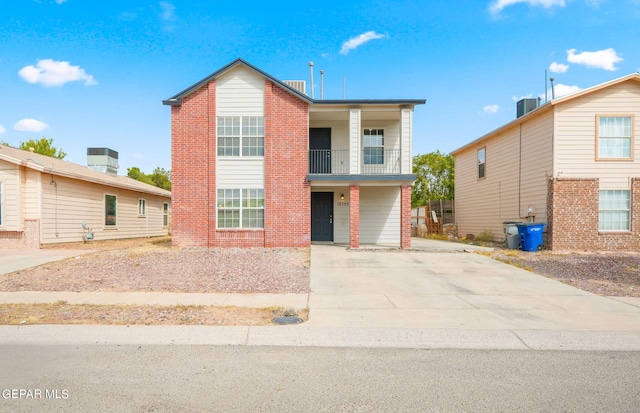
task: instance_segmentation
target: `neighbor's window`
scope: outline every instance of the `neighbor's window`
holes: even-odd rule
[[[482,179],[485,178],[485,163],[486,159],[485,155],[486,149],[484,146],[483,148],[481,148],[477,151],[478,171],[478,179]]]
[[[631,229],[630,224],[630,190],[601,190],[599,193],[599,230],[604,231],[628,231]]]
[[[105,195],[105,226],[117,226],[117,197],[114,195]]]
[[[163,225],[164,227],[168,227],[169,223],[169,204],[166,202],[164,202],[163,205]]]
[[[146,215],[146,200],[144,199],[139,199],[138,202],[138,215]]]
[[[364,165],[379,165],[384,164],[384,129],[364,129]]]
[[[217,193],[218,221],[218,228],[264,228],[264,189],[218,189]]]
[[[259,116],[228,116],[217,118],[217,152],[218,156],[264,156],[264,118]]]
[[[632,116],[598,116],[597,121],[598,139],[597,158],[602,159],[632,159]]]

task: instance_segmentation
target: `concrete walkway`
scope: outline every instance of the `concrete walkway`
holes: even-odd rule
[[[278,306],[310,309],[310,319],[302,325],[254,327],[159,326],[0,326],[0,343],[104,343],[280,345],[439,348],[542,349],[619,350],[640,351],[640,298],[601,297],[468,251],[484,247],[414,238],[412,251],[380,248],[365,248],[355,251],[336,245],[313,245],[311,249],[311,292],[307,294],[193,294],[130,292],[126,293],[38,292],[0,292],[0,303],[17,302],[53,302],[61,300],[71,303],[186,305],[228,305],[252,307]]]

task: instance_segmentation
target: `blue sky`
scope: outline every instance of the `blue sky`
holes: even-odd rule
[[[278,79],[304,79],[309,84],[309,61],[314,61],[315,98],[319,98],[319,71],[324,70],[324,99],[390,98],[428,99],[414,114],[414,155],[439,150],[447,153],[514,119],[517,99],[545,95],[545,69],[555,80],[556,96],[588,87],[640,70],[640,0],[402,0],[396,1],[364,0],[307,2],[293,1],[206,1],[173,0],[159,1],[16,0],[4,2],[0,16],[0,140],[15,145],[28,139],[53,138],[55,145],[68,153],[66,160],[85,165],[87,147],[108,147],[119,152],[121,174],[134,165],[149,173],[156,167],[171,168],[170,145],[170,109],[160,103],[240,56]]]

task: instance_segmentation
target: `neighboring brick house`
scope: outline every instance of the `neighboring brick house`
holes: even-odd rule
[[[551,101],[537,108],[530,101],[535,109],[494,131],[454,151],[456,218],[460,235],[475,234],[488,230],[503,237],[503,221],[532,221],[546,223],[546,245],[548,249],[614,250],[618,249],[635,250],[640,247],[640,145],[635,144],[640,128],[640,74],[634,73]]]
[[[172,128],[172,233],[174,246],[259,247],[306,247],[313,241],[348,243],[353,249],[364,243],[410,246],[410,190],[415,177],[411,170],[412,116],[414,105],[424,104],[425,100],[410,99],[378,100],[316,100],[305,95],[303,81],[283,82],[241,59],[237,59],[183,91],[162,102],[171,106]]]

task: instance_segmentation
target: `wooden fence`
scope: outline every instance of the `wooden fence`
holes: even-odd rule
[[[454,200],[435,200],[433,201],[428,201],[427,205],[415,208],[412,209],[412,233],[417,233],[417,227],[421,224],[425,224],[427,227],[427,234],[442,234],[442,224],[456,223],[455,222]]]

